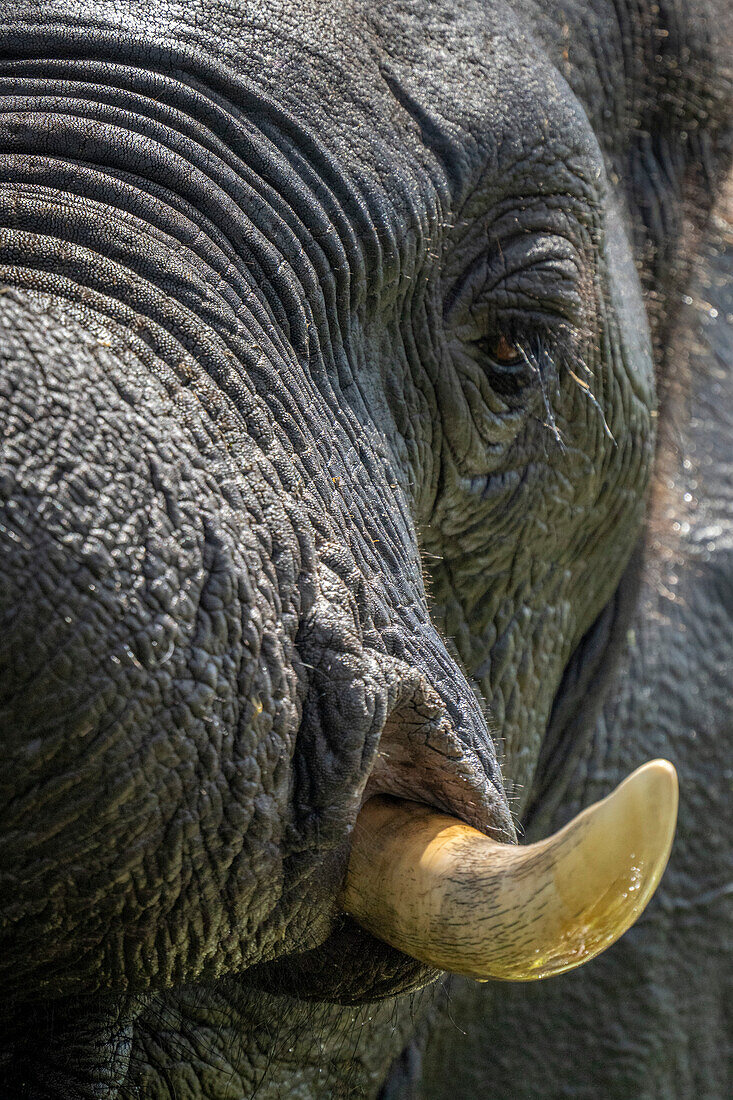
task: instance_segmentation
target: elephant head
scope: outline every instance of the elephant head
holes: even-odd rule
[[[0,673],[4,764],[0,781],[1,990],[17,1019],[44,1020],[59,1000],[106,1021],[161,990],[240,979],[281,987],[297,969],[299,995],[358,1000],[425,984],[432,971],[345,922],[341,901],[353,827],[363,802],[378,794],[424,803],[501,842],[512,843],[551,715],[588,650],[603,645],[639,531],[654,447],[655,397],[649,331],[619,194],[591,118],[538,38],[539,19],[500,2],[282,5],[207,0],[201,5],[38,4],[31,19],[6,0],[0,78],[8,101],[0,120],[7,157],[0,201],[6,267],[2,275]],[[10,1027],[9,1065],[23,1044]]]

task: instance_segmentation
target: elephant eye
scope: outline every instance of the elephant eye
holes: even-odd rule
[[[540,377],[540,368],[533,349],[514,339],[506,332],[499,330],[475,342],[479,355],[479,360],[495,391],[506,396],[516,395],[522,392]],[[539,359],[543,360],[543,348],[538,344]]]
[[[504,334],[500,333],[495,337],[484,342],[485,349],[494,362],[501,366],[510,367],[519,365],[523,360],[521,349]]]

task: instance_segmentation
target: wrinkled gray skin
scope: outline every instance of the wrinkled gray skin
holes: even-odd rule
[[[507,841],[519,820],[542,826],[609,786],[616,768],[642,757],[639,664],[592,729],[633,606],[657,418],[654,374],[673,393],[678,303],[729,160],[724,3],[453,3],[97,2],[3,0],[0,10],[2,292],[0,296],[1,483],[0,659],[3,759],[0,789],[0,1070],[5,1095],[54,1098],[370,1096],[419,1090],[419,1049],[437,1060],[446,1017],[431,972],[362,934],[338,913],[350,831],[366,790],[398,793],[442,808]],[[504,986],[468,1008],[492,1038],[463,1094],[524,1095],[519,999],[548,1096],[563,1095],[563,1066],[550,1084],[543,1067],[556,1047],[546,1010]],[[683,698],[663,751],[683,759],[713,802],[723,780],[721,758],[676,746],[691,730]],[[604,961],[603,1012],[581,991],[576,1022],[608,1020],[631,980],[624,947]],[[645,1026],[664,1050],[675,1038],[651,982],[649,1014],[612,1021],[625,1058]],[[661,668],[676,668],[663,630],[649,632]],[[609,1055],[608,1076],[621,1096],[635,1096],[632,1066],[623,1085]],[[686,858],[698,873],[696,837],[682,837]],[[688,1057],[723,1057],[713,1045]]]
[[[700,1097],[721,1100],[733,1093],[733,1054],[730,1010],[733,1003],[733,896],[730,853],[733,834],[730,746],[733,730],[733,230],[733,186],[729,190],[711,226],[674,342],[684,384],[671,391],[659,451],[641,593],[618,676],[591,736],[566,745],[563,771],[529,823],[528,836],[545,835],[647,758],[661,755],[674,759],[679,770],[681,799],[677,843],[656,899],[638,923],[612,951],[573,974],[534,986],[482,986],[451,981],[448,999],[423,1024],[394,1071],[388,1095],[437,1100],[477,1096],[489,1081],[497,1096],[528,1100],[561,1097],[654,1100]]]

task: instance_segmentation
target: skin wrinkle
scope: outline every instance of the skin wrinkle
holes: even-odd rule
[[[665,424],[645,559],[640,565],[641,593],[626,636],[617,690],[609,696],[585,738],[575,738],[546,796],[536,801],[530,835],[543,836],[647,756],[674,753],[681,777],[681,827],[687,843],[677,843],[655,905],[616,949],[576,975],[531,991],[517,991],[488,1007],[489,993],[453,988],[452,1009],[462,1029],[450,1031],[453,1048],[450,1081],[440,1081],[440,1029],[426,1059],[423,1094],[431,1098],[453,1095],[484,1079],[483,1052],[491,1049],[490,1074],[498,1089],[514,1089],[519,1097],[555,1096],[561,1086],[579,1097],[651,1098],[726,1095],[730,1080],[730,988],[729,793],[711,777],[720,770],[719,746],[729,737],[731,583],[730,534],[730,372],[721,368],[730,362],[730,328],[725,319],[731,300],[731,229],[724,194],[717,217],[712,221],[687,302],[681,305],[674,349],[684,368],[676,398],[678,419]],[[534,1029],[553,1017],[553,1047],[538,1058]],[[716,515],[712,538],[709,510]],[[588,1026],[577,1028],[580,1015]]]
[[[512,827],[482,707],[461,670],[489,661],[482,688],[506,747],[507,780],[515,791],[528,786],[553,698],[571,651],[612,593],[634,540],[652,448],[651,388],[644,336],[613,279],[639,298],[625,241],[615,243],[597,134],[526,22],[506,5],[330,5],[231,4],[93,5],[68,1],[35,29],[19,26],[11,2],[0,51],[25,57],[4,71],[33,111],[1,114],[19,201],[2,209],[14,294],[7,314],[25,339],[38,332],[47,387],[76,364],[122,424],[115,468],[106,468],[101,419],[79,436],[88,494],[107,481],[114,491],[98,497],[115,595],[81,599],[99,634],[76,652],[81,669],[104,669],[106,616],[113,656],[126,652],[131,628],[148,634],[165,608],[175,648],[160,669],[120,665],[107,715],[120,736],[102,770],[121,779],[91,835],[72,817],[68,828],[108,854],[71,905],[62,884],[45,892],[66,922],[52,963],[39,953],[52,939],[29,931],[24,996],[35,998],[38,975],[54,973],[48,996],[87,996],[91,986],[150,988],[151,1012],[135,1029],[130,1096],[143,1080],[151,1095],[226,1095],[232,1078],[273,1097],[290,1085],[267,1021],[311,996],[329,1001],[388,997],[432,977],[345,926],[335,911],[351,827],[383,735],[400,747],[412,730],[424,797],[507,834]],[[567,449],[552,448],[542,412],[480,416],[487,389],[445,312],[446,291],[493,233],[500,248],[523,220],[542,241],[557,233],[578,244],[583,349],[591,387],[620,445],[614,447],[561,362],[551,400]],[[390,1003],[377,1015],[389,1038],[357,1068],[319,1061],[317,1030],[348,1051],[355,1023],[332,1002],[302,1026],[303,1095],[376,1087],[408,1031],[407,1013],[389,1036]],[[223,985],[258,961],[231,1003],[232,1033],[253,1035],[251,1048],[231,1044],[231,1072],[210,1063],[198,1045]],[[516,313],[532,325],[527,300],[557,312],[558,290],[546,264],[526,262]],[[140,533],[118,518],[131,491],[124,472],[139,463],[146,504]],[[135,544],[154,523],[163,531],[145,560],[162,562],[164,579],[141,574]],[[38,114],[40,88],[72,79],[64,108]],[[472,312],[492,319],[510,312],[494,286],[474,287],[496,303]],[[81,675],[69,687],[82,715],[97,703]],[[84,920],[89,965],[71,959],[75,924]],[[90,524],[69,490],[59,522]],[[501,480],[508,455],[525,474],[519,486]],[[40,694],[35,722],[50,719],[57,697]],[[130,617],[130,584],[148,601],[137,622]],[[171,1013],[171,1039],[154,1031],[163,1004]],[[135,723],[125,708],[132,681],[141,695]],[[140,848],[128,851],[129,819],[139,826]],[[271,991],[291,996],[284,1009],[267,1005]],[[446,747],[435,770],[420,753]],[[22,989],[18,968],[6,957],[8,981]],[[420,554],[431,566],[429,608]],[[430,698],[436,716],[424,722],[422,700]],[[55,873],[43,863],[40,891]],[[192,1042],[179,1058],[176,1035]],[[74,772],[72,744],[62,765]]]

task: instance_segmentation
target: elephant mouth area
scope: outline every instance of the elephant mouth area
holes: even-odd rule
[[[321,945],[305,953],[288,955],[268,963],[259,964],[244,973],[237,982],[246,993],[255,990],[304,1002],[320,1002],[348,1006],[372,1003],[419,990],[438,979],[442,972],[428,966],[372,936],[344,914],[335,929]]]
[[[387,796],[457,818],[486,835],[504,843],[517,841],[503,787],[490,776],[477,755],[461,744],[444,714],[430,721],[418,721],[403,712],[386,723],[359,809],[375,798]],[[438,979],[442,973],[371,935],[347,915],[338,911],[331,932],[323,942],[309,950],[290,952],[246,970],[237,980],[244,991],[254,990],[302,1001],[314,1001],[354,1006],[417,991]],[[345,844],[341,865],[345,873],[350,846]]]
[[[361,802],[362,808],[373,798],[385,795],[442,812],[467,824],[501,843],[517,842],[502,784],[496,784],[477,755],[459,743],[444,712],[421,722],[408,710],[387,721]],[[330,935],[319,945],[303,952],[290,952],[270,962],[260,964],[244,972],[238,980],[245,986],[306,1001],[320,1001],[346,1005],[374,1002],[428,986],[443,973],[423,963],[371,935],[346,914],[339,914]],[[567,765],[557,746],[566,744],[565,730],[581,745],[589,733],[616,660],[616,637],[623,633],[626,605],[634,603],[617,595],[597,618],[574,652],[558,686],[549,723],[550,753],[544,752],[538,765],[540,776]],[[533,818],[540,783],[537,779],[525,814]]]
[[[384,795],[425,805],[459,819],[496,840],[506,843],[516,843],[516,831],[493,751],[490,735],[486,729],[472,730],[474,740],[459,735],[444,705],[433,698],[429,700],[432,705],[426,712],[425,699],[399,706],[391,713],[382,730],[378,747],[361,800],[361,807],[374,796]]]

